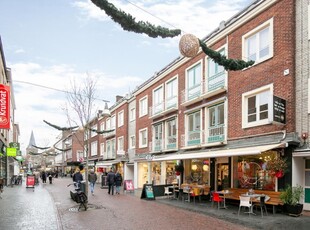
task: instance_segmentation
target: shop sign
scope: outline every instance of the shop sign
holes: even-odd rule
[[[286,100],[283,99],[276,96],[273,96],[273,121],[276,122],[284,124],[286,123]]]
[[[153,190],[153,185],[151,184],[144,184],[141,195],[141,199],[145,198],[151,200],[155,200],[155,196]]]
[[[10,87],[2,84],[0,84],[0,129],[10,129]]]
[[[14,157],[16,157],[17,149],[15,148],[6,148],[6,150],[7,156]]]
[[[125,190],[130,191],[134,191],[134,187],[133,182],[132,180],[125,180],[124,183],[125,186],[124,187]]]

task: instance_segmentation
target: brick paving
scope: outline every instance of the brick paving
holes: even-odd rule
[[[22,186],[6,187],[2,195],[3,199],[0,199],[0,229],[6,230],[25,229],[45,229],[49,230],[76,229],[87,229],[91,230],[104,229],[158,229],[162,230],[183,229],[219,229],[223,230],[234,229],[286,229],[297,228],[300,230],[305,229],[309,229],[310,223],[310,217],[306,215],[296,218],[287,216],[281,213],[273,215],[271,213],[263,218],[259,215],[255,216],[249,216],[243,213],[238,217],[237,213],[238,207],[230,205],[227,210],[214,208],[209,202],[198,203],[194,204],[175,200],[158,198],[154,201],[140,199],[141,190],[134,193],[115,195],[108,195],[106,189],[101,189],[98,183],[95,188],[95,196],[89,196],[89,211],[77,211],[78,204],[71,200],[69,193],[72,188],[65,186],[71,182],[71,178],[58,178],[53,180],[53,184],[41,184],[33,190],[25,187],[24,183]]]

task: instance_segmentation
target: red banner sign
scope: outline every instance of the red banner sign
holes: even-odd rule
[[[0,84],[0,129],[10,129],[10,87],[2,84]]]

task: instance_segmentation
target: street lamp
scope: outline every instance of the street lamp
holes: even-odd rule
[[[65,175],[65,151],[62,151],[62,176]],[[67,138],[64,143],[65,145],[65,149],[67,149],[70,143]]]

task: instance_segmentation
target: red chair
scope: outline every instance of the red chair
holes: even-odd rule
[[[216,202],[218,203],[218,210],[220,207],[220,203],[224,201],[223,200],[220,196],[219,193],[215,192],[213,192],[212,195],[213,199],[213,203]]]

